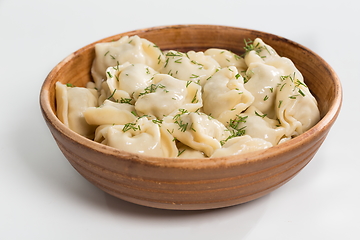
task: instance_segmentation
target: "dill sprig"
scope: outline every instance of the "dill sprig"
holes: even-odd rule
[[[114,89],[114,90],[111,95],[107,98],[109,100],[113,97],[117,89]]]
[[[124,132],[131,130],[135,131],[140,130],[141,130],[141,129],[140,125],[136,125],[136,123],[129,123],[125,124],[122,130]]]
[[[166,53],[166,56],[171,57],[182,57],[183,55],[181,52],[177,51],[170,51]]]
[[[131,103],[132,99],[130,98],[121,98],[119,102],[122,103],[130,104],[133,105]]]
[[[166,90],[166,86],[165,86],[161,84],[152,84],[150,85],[144,89],[144,92],[142,92],[138,95],[141,96],[147,94],[157,92],[155,91],[159,88],[164,89],[164,91],[169,92]]]
[[[297,96],[301,96],[304,97],[305,95],[305,94],[300,87],[302,86],[306,88],[307,88],[307,85],[299,80],[300,79],[297,79],[295,75],[297,73],[293,72],[295,73],[284,76],[280,76],[280,80],[283,81],[287,79],[290,79],[291,83],[295,84],[294,85],[293,92],[297,92],[300,94],[295,94],[288,97],[291,99],[296,99]],[[283,88],[286,83],[285,83],[280,87],[280,91],[282,91]],[[292,86],[292,85],[293,84],[289,85]]]
[[[232,138],[241,136],[245,135],[245,130],[246,126],[240,127],[240,123],[246,123],[246,118],[247,120],[248,116],[245,116],[243,117],[239,115],[235,115],[237,116],[233,119],[230,119],[229,121],[229,125],[228,129],[230,132],[230,136],[228,137],[224,140],[220,141],[221,145],[224,145],[228,140]]]
[[[189,112],[185,109],[179,109],[179,113],[174,116],[173,119],[175,124],[178,124],[179,128],[180,131],[185,132],[187,130],[188,124],[189,123],[184,123],[182,119],[180,119],[182,118],[180,117]]]
[[[263,118],[267,116],[267,114],[260,114],[256,111],[255,110],[255,115],[260,117]]]
[[[254,42],[250,39],[244,39],[244,44],[245,44],[244,48],[245,52],[242,56],[244,56],[248,53],[252,51],[255,51],[257,55],[258,55],[262,58],[265,58],[265,56],[260,56],[260,52],[264,49],[265,49],[270,53],[266,47],[262,46],[261,46],[259,42],[255,45],[254,46]]]
[[[184,150],[179,150],[177,157],[178,157],[183,153],[184,153],[186,149],[182,149]]]

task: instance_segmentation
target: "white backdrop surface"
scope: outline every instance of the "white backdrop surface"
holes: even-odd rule
[[[0,79],[1,83],[0,130],[0,239],[129,239],[133,240],[192,239],[250,240],[359,239],[360,190],[359,135],[360,108],[359,91],[360,72],[359,43],[360,31],[358,25],[360,21],[356,1],[320,1],[250,0],[194,1],[187,0],[175,1],[156,0],[152,1],[78,0],[47,1],[43,0],[0,0]],[[344,98],[342,110],[326,141],[312,161],[291,181],[275,191],[257,200],[245,204],[217,210],[195,211],[172,211],[153,209],[125,202],[106,194],[89,183],[74,170],[58,149],[42,118],[38,101],[42,82],[53,67],[66,56],[87,44],[118,33],[143,28],[174,24],[216,24],[254,29],[279,35],[297,42],[313,50],[325,59],[334,69],[342,81]]]

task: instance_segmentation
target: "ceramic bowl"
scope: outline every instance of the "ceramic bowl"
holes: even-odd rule
[[[109,194],[130,202],[146,206],[164,209],[193,210],[220,208],[244,203],[261,197],[280,187],[291,179],[308,164],[322,144],[339,113],[342,100],[342,89],[337,75],[325,61],[314,52],[290,40],[271,34],[254,30],[225,26],[203,25],[175,25],[137,30],[112,36],[86,46],[68,56],[51,71],[44,82],[40,94],[40,103],[43,116],[56,142],[66,158],[79,173],[90,182]],[[260,151],[241,155],[207,159],[190,159],[151,157],[122,151],[100,144],[76,134],[59,121],[56,116],[55,85],[57,81],[83,86],[92,79],[90,70],[94,57],[94,45],[99,42],[107,42],[120,39],[124,35],[137,35],[157,44],[162,50],[175,49],[181,51],[199,51],[214,47],[227,49],[239,54],[243,54],[244,39],[261,38],[281,55],[290,58],[304,76],[306,82],[318,102],[322,119],[313,127],[299,136],[282,144]]]

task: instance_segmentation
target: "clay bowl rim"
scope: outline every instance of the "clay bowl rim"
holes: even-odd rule
[[[254,163],[268,159],[284,152],[288,152],[298,148],[306,142],[316,140],[316,136],[321,135],[329,130],[335,121],[340,111],[342,103],[342,88],[341,83],[337,75],[330,65],[322,58],[317,54],[311,50],[293,41],[271,33],[245,28],[216,25],[202,25],[195,24],[191,25],[174,25],[154,27],[135,30],[117,34],[112,36],[101,39],[85,46],[70,54],[57,64],[50,72],[44,81],[40,91],[40,105],[43,116],[47,121],[47,124],[51,124],[56,130],[70,140],[98,152],[108,155],[114,156],[115,158],[126,159],[136,162],[161,167],[165,167],[195,169],[216,168],[222,166],[229,167],[235,165]],[[67,127],[58,119],[51,106],[50,94],[50,88],[55,86],[53,78],[56,77],[58,71],[75,57],[90,48],[93,48],[96,43],[109,41],[125,35],[135,35],[144,32],[164,29],[169,28],[183,28],[186,27],[220,27],[231,28],[255,33],[259,35],[274,38],[289,44],[306,52],[320,61],[329,72],[332,77],[332,81],[334,84],[335,94],[334,99],[329,108],[329,109],[317,124],[302,134],[290,140],[267,149],[245,154],[214,158],[187,159],[179,157],[175,158],[157,157],[123,151],[102,144],[86,138],[74,132]]]

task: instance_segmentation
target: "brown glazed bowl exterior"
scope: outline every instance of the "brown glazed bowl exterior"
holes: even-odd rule
[[[164,209],[190,210],[213,209],[244,203],[258,198],[278,188],[291,179],[309,163],[325,139],[339,113],[342,101],[342,91],[340,82],[335,72],[322,58],[308,49],[294,42],[278,36],[254,30],[224,26],[208,25],[175,25],[137,30],[112,36],[86,46],[73,53],[58,64],[49,74],[43,84],[40,94],[40,103],[43,116],[57,144],[67,159],[78,172],[89,181],[104,191],[121,199],[141,205]],[[322,119],[315,126],[294,139],[269,149],[247,154],[209,159],[188,159],[151,157],[118,150],[95,142],[78,135],[62,124],[56,116],[55,89],[55,82],[71,83],[77,86],[84,86],[87,82],[92,80],[90,70],[94,57],[94,45],[99,42],[107,42],[120,39],[123,35],[137,35],[156,44],[163,50],[172,49],[183,51],[195,50],[199,51],[214,47],[230,50],[238,54],[243,54],[244,39],[261,38],[281,55],[290,58],[302,73],[307,84],[318,101]]]

